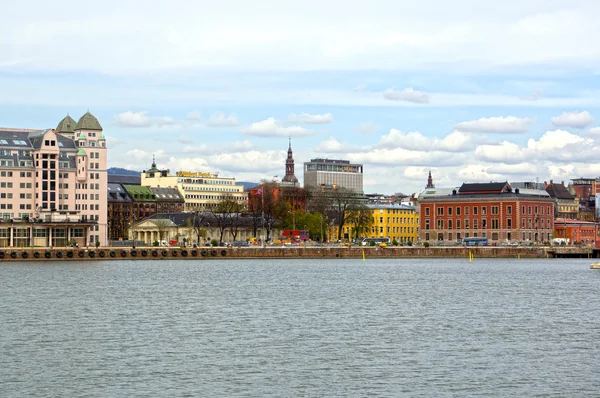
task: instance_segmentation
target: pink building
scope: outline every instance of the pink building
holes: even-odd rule
[[[104,246],[107,241],[107,149],[101,125],[91,113],[87,112],[76,122],[68,116],[61,120],[56,129],[41,130],[0,128],[0,247],[51,246],[66,246],[74,242],[81,246],[93,246],[98,242]]]

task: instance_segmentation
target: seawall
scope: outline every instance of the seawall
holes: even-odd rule
[[[385,248],[371,247],[271,247],[227,248],[218,247],[212,248],[177,248],[173,247],[165,248],[144,247],[140,248],[109,248],[87,249],[59,248],[6,248],[0,249],[0,261],[37,261],[41,260],[56,261],[103,260],[133,260],[144,259],[149,260],[172,259],[209,259],[278,258],[364,258],[423,258],[431,257],[438,258],[469,258],[471,252],[474,257],[495,258],[544,258],[565,257],[600,258],[600,251],[591,248],[581,247],[534,247],[475,247],[471,248],[459,247],[389,247]]]

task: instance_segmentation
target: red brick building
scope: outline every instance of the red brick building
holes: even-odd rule
[[[593,222],[574,220],[560,218],[554,220],[554,237],[556,238],[569,239],[570,244],[580,243],[589,244],[595,244],[598,238],[598,229],[597,224]]]
[[[544,190],[524,189],[513,189],[507,181],[498,183],[466,183],[457,189],[427,189],[419,195],[420,213],[420,241],[434,241],[457,242],[467,237],[487,237],[490,244],[508,242],[547,242],[551,240],[554,229],[554,201]]]

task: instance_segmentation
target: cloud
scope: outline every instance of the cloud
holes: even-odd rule
[[[542,89],[536,89],[534,92],[529,95],[523,97],[519,97],[523,100],[530,101],[537,101],[543,98],[544,96],[544,90]]]
[[[512,175],[523,175],[529,178],[534,175],[538,175],[538,166],[534,164],[526,162],[514,164],[508,164],[500,163],[492,165],[486,170],[495,175],[501,175],[505,176]]]
[[[556,150],[560,150],[571,144],[581,144],[586,140],[583,138],[564,130],[551,130],[553,131],[548,131],[543,134],[538,141],[532,138],[528,140],[527,148],[539,153],[547,154],[552,151]],[[592,142],[589,139],[588,142]]]
[[[158,160],[168,157],[163,149],[151,152],[138,149],[133,149],[126,152],[125,153],[126,158],[137,162],[138,166],[135,166],[135,168],[139,167],[139,164],[144,164],[144,162],[147,162],[153,158],[153,157]]]
[[[171,117],[154,117],[148,116],[147,111],[134,112],[132,111],[127,111],[122,113],[121,113],[116,116],[116,123],[121,126],[126,127],[144,128],[153,127],[158,126],[156,127],[172,126],[178,123]]]
[[[435,150],[451,152],[461,152],[472,148],[473,144],[470,137],[460,132],[453,132],[442,139],[433,139],[425,136],[419,132],[406,132],[392,128],[389,133],[381,137],[380,141],[375,148],[401,148],[409,150],[422,151]]]
[[[477,120],[458,123],[458,124],[453,127],[458,131],[470,133],[487,133],[510,134],[518,134],[527,132],[529,127],[536,120],[529,118],[522,118],[511,116],[506,117],[499,117],[481,118]]]
[[[211,116],[205,123],[208,127],[234,127],[238,126],[238,117],[234,114],[226,115],[222,112],[214,112]]]
[[[588,111],[584,111],[580,112],[576,111],[570,112],[565,112],[561,115],[551,119],[553,125],[559,127],[563,127],[584,128],[592,124],[594,120]]]
[[[314,149],[315,152],[324,153],[342,153],[363,152],[365,149],[362,147],[354,145],[351,145],[346,142],[340,142],[334,137],[330,137],[329,139],[318,144]]]
[[[186,119],[192,121],[201,121],[202,119],[202,117],[201,112],[197,111],[192,111],[187,114]]]
[[[315,133],[300,126],[283,126],[281,122],[272,117],[262,121],[253,123],[248,127],[241,130],[242,134],[260,137],[289,137],[287,136],[299,137],[313,135]]]
[[[185,144],[189,145],[193,143],[193,142],[188,135],[184,134],[181,134],[179,137],[178,141],[183,144]]]
[[[591,128],[587,133],[588,136],[596,137],[600,137],[600,127],[593,127],[595,128]]]
[[[361,92],[365,90],[367,86],[364,84],[360,84],[358,85],[352,89],[355,92]]]
[[[386,165],[395,166],[402,165],[425,166],[435,165],[440,166],[457,165],[464,164],[468,158],[467,154],[457,153],[451,153],[439,151],[424,151],[408,150],[403,148],[385,149],[376,148],[370,151],[350,154],[347,154],[351,161],[376,165]]]
[[[216,166],[231,171],[248,171],[263,172],[266,170],[280,169],[284,167],[285,151],[247,151],[245,152],[236,152],[217,154],[209,157],[209,162],[211,166]]]
[[[369,123],[361,123],[357,129],[356,129],[359,133],[364,134],[371,134],[379,130],[380,126],[376,124],[368,122]]]
[[[430,99],[430,95],[426,93],[414,90],[413,88],[409,88],[399,91],[391,88],[384,91],[383,95],[384,99],[388,100],[397,101],[403,101],[421,104],[425,104],[429,103]]]
[[[490,162],[519,163],[525,159],[524,151],[517,145],[508,141],[504,141],[494,145],[478,145],[475,151],[475,159]]]
[[[333,122],[333,117],[331,113],[321,114],[313,114],[303,113],[299,115],[293,114],[290,115],[289,120],[290,123],[311,124],[328,124]]]

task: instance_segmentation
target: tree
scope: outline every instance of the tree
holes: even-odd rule
[[[167,233],[169,229],[172,225],[173,223],[168,219],[153,219],[152,221],[155,225],[159,234],[159,240],[161,241],[165,240],[164,237],[165,233]]]
[[[242,209],[242,206],[235,201],[230,199],[227,199],[222,201],[218,202],[214,210],[211,210],[212,215],[214,218],[215,225],[218,229],[220,234],[219,243],[222,244],[224,234],[227,228],[232,228],[234,223],[233,221],[234,219],[238,220],[238,216]],[[239,226],[239,224],[235,226],[237,236],[237,229]]]
[[[337,238],[339,241],[342,237],[342,233],[345,222],[346,213],[350,207],[359,203],[359,197],[352,190],[342,187],[338,187],[330,190],[331,198],[331,210],[334,215],[335,222],[337,226]]]
[[[366,205],[358,204],[352,204],[347,211],[346,218],[346,222],[351,225],[351,231],[352,237],[356,239],[360,237],[364,233],[368,233],[371,228],[373,224],[373,218],[372,211]]]
[[[186,224],[190,224],[192,230],[196,236],[196,244],[200,246],[200,238],[206,236],[206,231],[205,226],[207,222],[211,219],[210,213],[206,212],[202,212],[196,211],[187,220]]]

